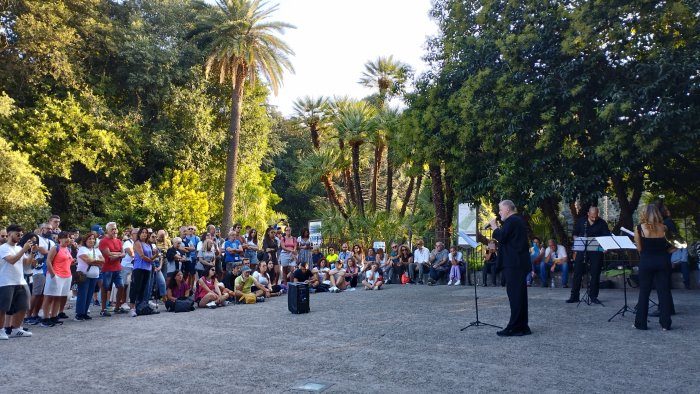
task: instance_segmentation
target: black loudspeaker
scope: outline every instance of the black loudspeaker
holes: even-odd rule
[[[291,281],[288,285],[288,308],[291,313],[298,314],[305,313],[309,313],[310,309],[309,304],[309,289],[307,284],[303,283],[291,283]]]

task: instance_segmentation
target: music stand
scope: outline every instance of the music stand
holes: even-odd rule
[[[583,252],[584,255],[581,261],[585,266],[585,273],[588,278],[588,282],[586,290],[583,295],[579,300],[577,307],[583,302],[590,306],[591,302],[589,293],[591,284],[590,265],[587,253],[589,252],[598,252],[600,248],[600,244],[595,237],[577,237],[574,242],[572,250],[578,252]],[[599,305],[604,306],[601,301]]]
[[[605,237],[597,237],[596,239],[604,251],[617,250],[636,250],[636,247],[627,236],[607,236]],[[627,303],[626,280],[626,267],[623,261],[622,268],[623,280],[624,304],[617,312],[608,319],[610,323],[616,316],[620,315],[623,317],[626,312],[634,313],[633,309],[629,307]]]
[[[473,327],[487,326],[495,328],[502,329],[502,327],[487,323],[482,322],[479,320],[478,305],[477,283],[476,270],[473,271],[474,277],[473,285],[474,289],[474,298],[475,306],[476,320],[470,323],[465,327],[461,328],[460,331],[464,331],[468,328]],[[471,248],[475,250],[477,246],[477,242],[470,237],[466,237],[465,239]],[[467,276],[469,275],[468,269]],[[468,262],[466,267],[468,268]]]

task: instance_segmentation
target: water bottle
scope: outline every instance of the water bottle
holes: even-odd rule
[[[551,288],[555,288],[555,282],[553,276],[551,279]]]

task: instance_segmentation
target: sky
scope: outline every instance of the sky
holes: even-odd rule
[[[393,55],[395,59],[411,65],[417,74],[428,68],[422,60],[425,51],[426,39],[437,33],[437,27],[428,14],[431,7],[431,0],[270,0],[269,5],[279,4],[279,9],[270,19],[294,24],[297,29],[287,30],[282,37],[296,53],[291,59],[295,69],[295,74],[286,72],[278,96],[271,95],[268,101],[286,116],[291,115],[294,99],[306,96],[347,96],[360,99],[374,92],[357,83],[364,69],[364,64],[381,56]]]

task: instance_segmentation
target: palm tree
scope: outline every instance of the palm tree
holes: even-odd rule
[[[384,110],[388,100],[404,92],[406,82],[411,74],[411,67],[399,61],[394,60],[392,55],[388,57],[379,57],[374,61],[365,62],[365,69],[359,81],[360,84],[369,88],[378,88],[377,105],[380,111]],[[379,129],[381,131],[374,136],[375,147],[373,171],[370,194],[370,206],[372,211],[376,210],[377,188],[378,178],[381,167],[381,163],[388,136],[385,130]],[[387,198],[386,207],[388,213],[390,211],[393,188],[391,184],[393,181],[393,163],[387,160]]]
[[[357,210],[360,215],[364,217],[364,202],[361,183],[360,182],[360,147],[365,141],[368,135],[373,132],[376,127],[376,110],[364,101],[349,103],[340,107],[334,122],[334,126],[338,132],[339,136],[348,142],[351,146],[353,179],[357,201]]]
[[[297,185],[301,190],[305,190],[312,186],[313,183],[320,180],[324,185],[326,189],[328,198],[332,205],[336,207],[342,216],[346,219],[348,218],[348,212],[345,206],[341,195],[337,193],[333,179],[341,170],[345,166],[342,162],[343,156],[333,149],[320,149],[305,155],[298,165],[296,179],[298,179]]]
[[[208,54],[205,64],[205,77],[215,74],[221,84],[231,81],[233,87],[226,166],[223,216],[222,221],[224,229],[231,225],[233,213],[239,143],[242,100],[246,81],[254,82],[259,73],[265,78],[276,95],[281,84],[284,70],[294,71],[289,56],[294,54],[291,48],[275,34],[283,34],[286,29],[295,28],[290,24],[277,21],[268,21],[269,17],[277,10],[278,6],[266,8],[266,4],[258,0],[217,0],[215,9],[199,18],[196,35],[207,47]]]
[[[320,150],[320,131],[328,125],[329,109],[328,99],[322,96],[315,98],[306,95],[306,97],[297,99],[293,104],[296,120],[303,126],[308,128],[311,135],[312,144],[316,150]]]

